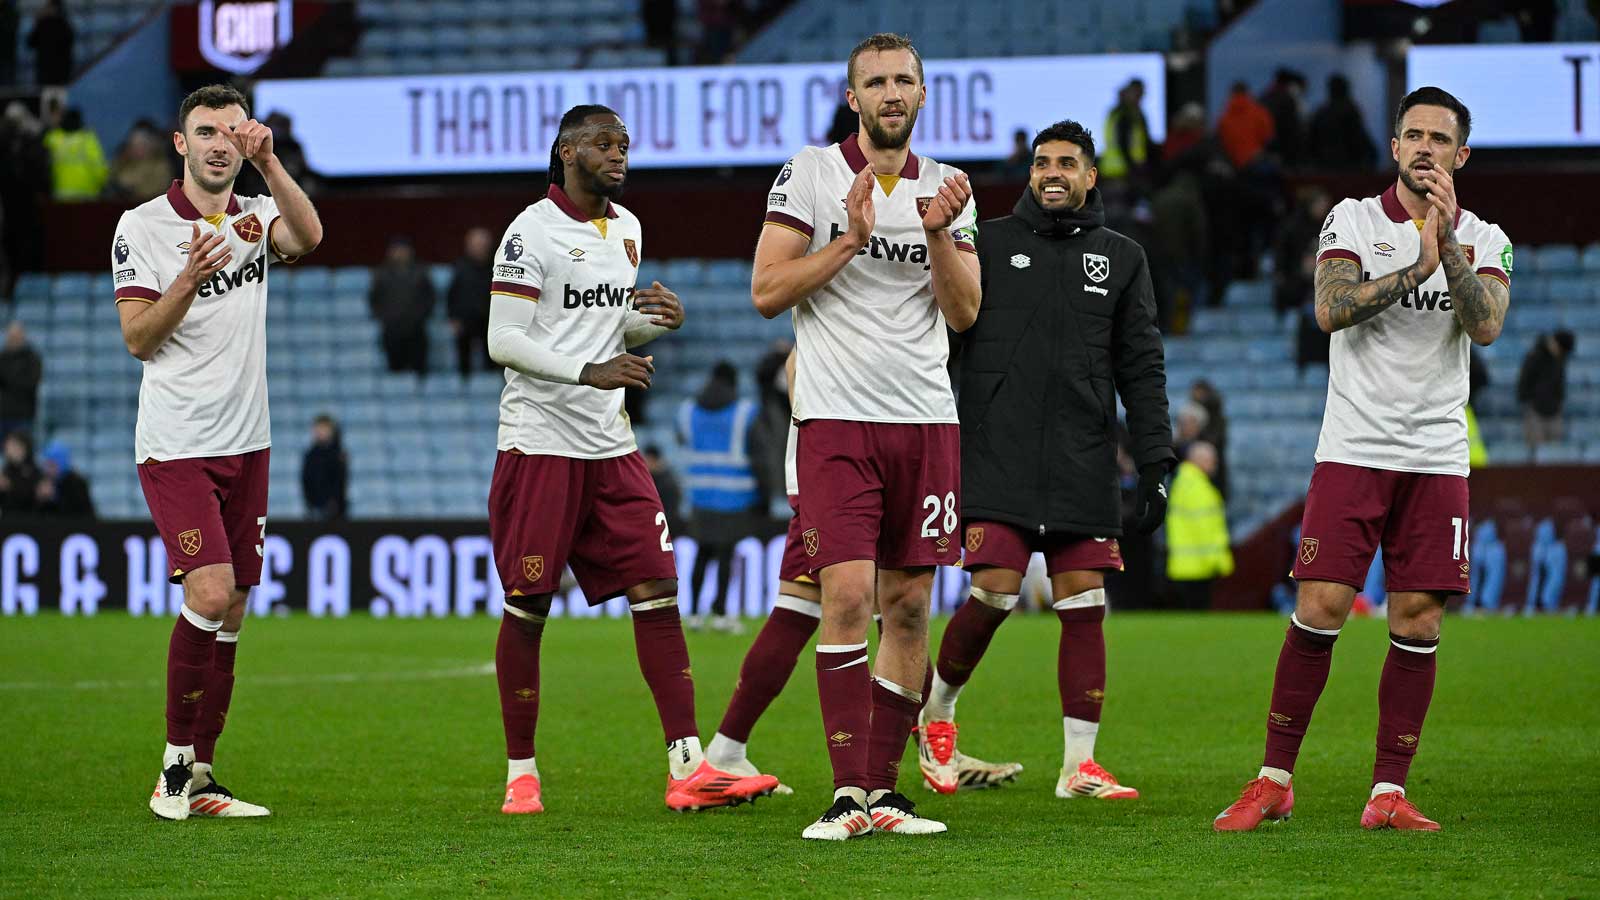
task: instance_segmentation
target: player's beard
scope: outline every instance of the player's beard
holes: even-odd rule
[[[1429,195],[1429,190],[1427,186],[1416,180],[1413,176],[1413,168],[1409,166],[1401,169],[1399,177],[1402,184],[1409,190],[1418,196],[1425,197]],[[1444,171],[1444,167],[1433,161],[1433,168]],[[1416,164],[1413,160],[1412,167]]]
[[[203,157],[196,155],[185,157],[188,171],[194,182],[205,191],[216,195],[230,191],[239,171],[239,166],[230,166],[225,173],[218,173],[211,169]]]
[[[590,171],[585,173],[590,191],[597,196],[603,197],[610,201],[618,200],[624,195],[626,174],[624,172],[624,181],[616,182],[606,177],[603,171]]]
[[[917,109],[908,105],[905,109],[904,128],[897,132],[891,132],[885,127],[880,115],[876,114],[862,116],[870,140],[875,148],[883,150],[896,150],[906,146],[912,133],[918,113]]]

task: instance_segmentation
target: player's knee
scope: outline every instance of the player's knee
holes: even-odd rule
[[[206,567],[190,574],[184,579],[185,603],[195,612],[209,620],[226,621],[233,606],[235,592],[231,572],[222,567]]]
[[[1024,577],[1022,572],[995,566],[988,566],[973,571],[972,586],[990,592],[1005,595],[1019,594]]]
[[[908,637],[925,636],[928,628],[929,612],[928,604],[924,598],[902,596],[898,600],[883,607],[883,622],[885,634],[892,632]]]
[[[865,631],[871,620],[872,614],[872,601],[870,593],[845,591],[825,596],[822,601],[823,618],[835,626],[848,632]]]
[[[525,621],[540,623],[544,622],[549,616],[552,604],[552,598],[548,595],[541,596],[508,598],[503,603],[503,613]]]
[[[1443,597],[1424,593],[1395,593],[1388,597],[1390,631],[1402,637],[1424,639],[1435,639],[1440,634],[1445,606]]]
[[[1341,628],[1349,614],[1355,594],[1354,589],[1341,584],[1308,581],[1301,584],[1297,599],[1295,616],[1302,625],[1318,629],[1336,629]]]

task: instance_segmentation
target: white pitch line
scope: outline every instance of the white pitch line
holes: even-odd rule
[[[293,685],[326,684],[383,683],[438,680],[476,677],[495,674],[494,662],[445,669],[393,672],[365,672],[315,673],[295,675],[248,675],[242,680],[248,685]],[[0,691],[88,690],[124,689],[161,687],[165,682],[155,679],[141,680],[84,680],[69,682],[44,682],[34,681],[0,682]]]

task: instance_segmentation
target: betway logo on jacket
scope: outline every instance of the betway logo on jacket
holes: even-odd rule
[[[584,289],[568,284],[563,287],[563,309],[622,307],[630,302],[635,290],[632,286],[625,287],[619,286],[614,288],[608,283],[603,282],[593,287]]]
[[[874,259],[883,259],[894,262],[917,264],[928,270],[928,247],[925,243],[903,244],[890,241],[873,234],[867,246],[862,248],[857,255],[869,255]],[[847,233],[836,223],[830,223],[830,241],[838,239]]]
[[[200,286],[197,292],[197,297],[219,296],[246,283],[265,281],[266,259],[264,254],[234,272],[220,271],[213,275],[211,279]]]

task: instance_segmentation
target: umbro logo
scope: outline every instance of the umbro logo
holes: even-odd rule
[[[1374,249],[1386,252],[1393,252],[1396,248],[1386,242],[1380,242],[1373,245]]]
[[[569,256],[576,262],[581,262],[586,252],[580,248],[574,248],[569,251]]]
[[[1014,268],[1025,269],[1031,265],[1031,259],[1027,255],[1021,254],[1015,254],[1010,259],[1010,263]]]
[[[829,740],[836,744],[843,744],[849,741],[854,735],[841,730],[830,735]]]
[[[1293,721],[1291,716],[1275,712],[1269,713],[1269,718],[1275,723],[1279,725],[1286,725]]]

